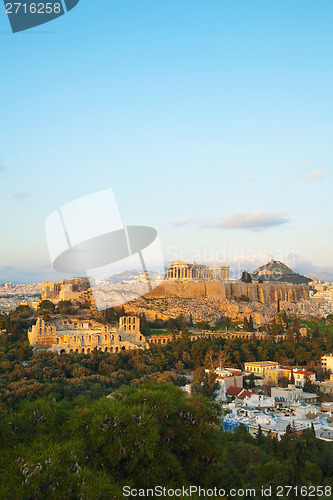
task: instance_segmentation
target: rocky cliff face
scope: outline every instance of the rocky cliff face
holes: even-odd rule
[[[161,285],[150,292],[145,296],[148,298],[159,298],[168,297],[191,298],[201,299],[212,297],[231,300],[245,299],[251,302],[259,302],[263,304],[270,304],[275,303],[279,300],[293,302],[291,301],[308,300],[309,292],[308,286],[304,285],[272,284],[239,283],[225,282],[178,282],[164,281]]]
[[[226,316],[235,321],[241,321],[251,315],[255,323],[261,325],[271,320],[277,312],[277,302],[280,301],[281,310],[285,310],[289,314],[298,314],[302,316],[317,315],[314,307],[308,300],[308,286],[304,285],[239,283],[203,282],[178,282],[164,281],[161,285],[144,296],[124,305],[126,313],[137,314],[144,313],[147,318],[152,320],[174,318],[182,314],[186,317],[192,316],[193,321],[206,321],[214,325],[222,318]]]
[[[220,321],[222,317],[228,317],[234,321],[243,321],[246,316],[249,320],[250,314],[257,325],[262,325],[270,321],[275,317],[277,310],[277,303],[263,304],[259,302],[247,302],[215,297],[191,298],[184,298],[172,296],[162,298],[150,298],[142,297],[135,300],[124,305],[126,313],[135,315],[143,313],[147,319],[152,320],[160,319],[165,321],[170,318],[175,318],[181,315],[188,319],[191,316],[194,322],[205,321],[215,326]],[[317,306],[312,302],[305,300],[301,300],[297,302],[281,301],[280,304],[281,310],[285,310],[288,315],[297,315],[303,317],[314,316],[312,317],[320,316]]]

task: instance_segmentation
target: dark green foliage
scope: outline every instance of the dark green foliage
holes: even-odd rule
[[[247,271],[246,270],[242,271],[242,272],[240,280],[245,283],[252,283],[252,277],[250,273]]]
[[[41,301],[38,307],[38,313],[43,315],[44,314],[50,314],[54,313],[55,309],[55,305],[49,300],[44,300],[42,301]]]
[[[218,385],[216,382],[216,375],[211,371],[206,373],[204,367],[198,367],[194,373],[193,381],[191,385],[192,394],[199,394],[210,398],[214,398],[218,389]]]
[[[108,398],[102,398],[94,401],[82,396],[71,402],[65,400],[57,401],[50,397],[20,404],[16,410],[8,409],[0,414],[0,426],[2,438],[0,445],[2,461],[0,494],[2,499],[85,498],[121,498],[121,486],[128,484],[138,487],[150,487],[161,484],[191,484],[210,485],[223,479],[222,451],[217,441],[220,415],[218,406],[205,398],[185,396],[184,392],[172,385],[145,385],[139,389],[132,387],[123,388]]]
[[[257,488],[282,485],[300,486],[326,484],[333,485],[332,463],[333,451],[332,443],[321,441],[315,438],[313,429],[307,429],[300,435],[296,435],[292,428],[288,428],[286,433],[281,440],[264,435],[260,427],[255,438],[250,437],[244,426],[240,425],[234,434],[220,433],[220,442],[223,447],[225,459],[224,463],[227,475],[237,487]],[[288,498],[293,498],[293,491]]]
[[[69,300],[65,300],[59,302],[56,308],[56,312],[59,314],[64,315],[70,315],[75,313],[75,310],[71,301]]]
[[[319,326],[317,322],[315,325],[315,327],[312,334],[313,338],[318,338],[320,335]]]
[[[248,488],[282,484],[302,485],[332,484],[333,444],[315,439],[312,428],[297,436],[291,427],[281,441],[264,436],[261,428],[253,439],[241,425],[235,434],[223,433],[220,428],[220,409],[212,400],[216,387],[215,377],[204,371],[219,359],[227,360],[228,366],[241,367],[245,361],[270,359],[292,364],[299,362],[310,365],[319,361],[322,354],[333,350],[332,338],[289,340],[277,343],[272,340],[230,340],[212,337],[191,341],[186,330],[179,339],[166,345],[152,345],[148,351],[128,351],[118,354],[107,354],[96,350],[88,355],[60,355],[50,352],[33,353],[27,342],[26,329],[32,324],[31,311],[21,308],[10,315],[0,315],[0,327],[11,333],[0,336],[0,498],[5,500],[74,499],[122,499],[122,486],[128,484],[138,488],[160,484],[169,486],[193,484],[209,487],[219,486],[228,490],[230,486]],[[193,396],[189,397],[175,385],[185,381],[180,374],[185,369],[194,369]]]

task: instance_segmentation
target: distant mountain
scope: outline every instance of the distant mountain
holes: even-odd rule
[[[285,264],[279,261],[272,260],[264,265],[256,269],[252,273],[252,278],[256,280],[260,279],[264,281],[279,282],[279,283],[284,282],[295,284],[305,284],[310,283],[311,279],[299,274],[295,272]]]

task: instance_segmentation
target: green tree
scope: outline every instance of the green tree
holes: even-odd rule
[[[248,271],[244,270],[243,269],[240,280],[245,283],[252,283],[252,278],[251,274]]]
[[[61,302],[60,300],[56,308],[56,312],[59,314],[64,315],[70,315],[74,313],[75,312],[72,302],[69,300],[62,300]]]
[[[203,367],[200,367],[195,370],[193,380],[191,386],[191,390],[192,394],[197,395],[202,395],[211,398],[215,398],[219,386],[216,381],[217,375],[210,369],[207,373]]]
[[[40,303],[37,310],[38,314],[43,314],[41,315],[48,314],[53,314],[55,310],[55,305],[49,300],[44,300],[40,302]]]
[[[19,319],[26,319],[33,315],[33,311],[30,306],[24,304],[20,304],[15,310],[13,314],[13,316]]]
[[[320,334],[319,326],[318,322],[316,322],[313,332],[312,336],[316,339],[317,338],[319,338]]]

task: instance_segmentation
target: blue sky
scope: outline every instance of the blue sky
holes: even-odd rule
[[[65,203],[105,188],[113,188],[125,224],[150,225],[158,229],[166,262],[178,258],[253,268],[273,258],[286,261],[297,270],[318,276],[333,275],[332,248],[332,163],[333,5],[331,1],[278,1],[170,0],[166,1],[108,0],[93,1],[81,0],[76,8],[61,18],[33,30],[12,34],[3,6],[0,15],[1,87],[0,98],[0,193],[1,214],[0,281],[36,281],[53,277],[44,234],[44,221],[51,212]]]

